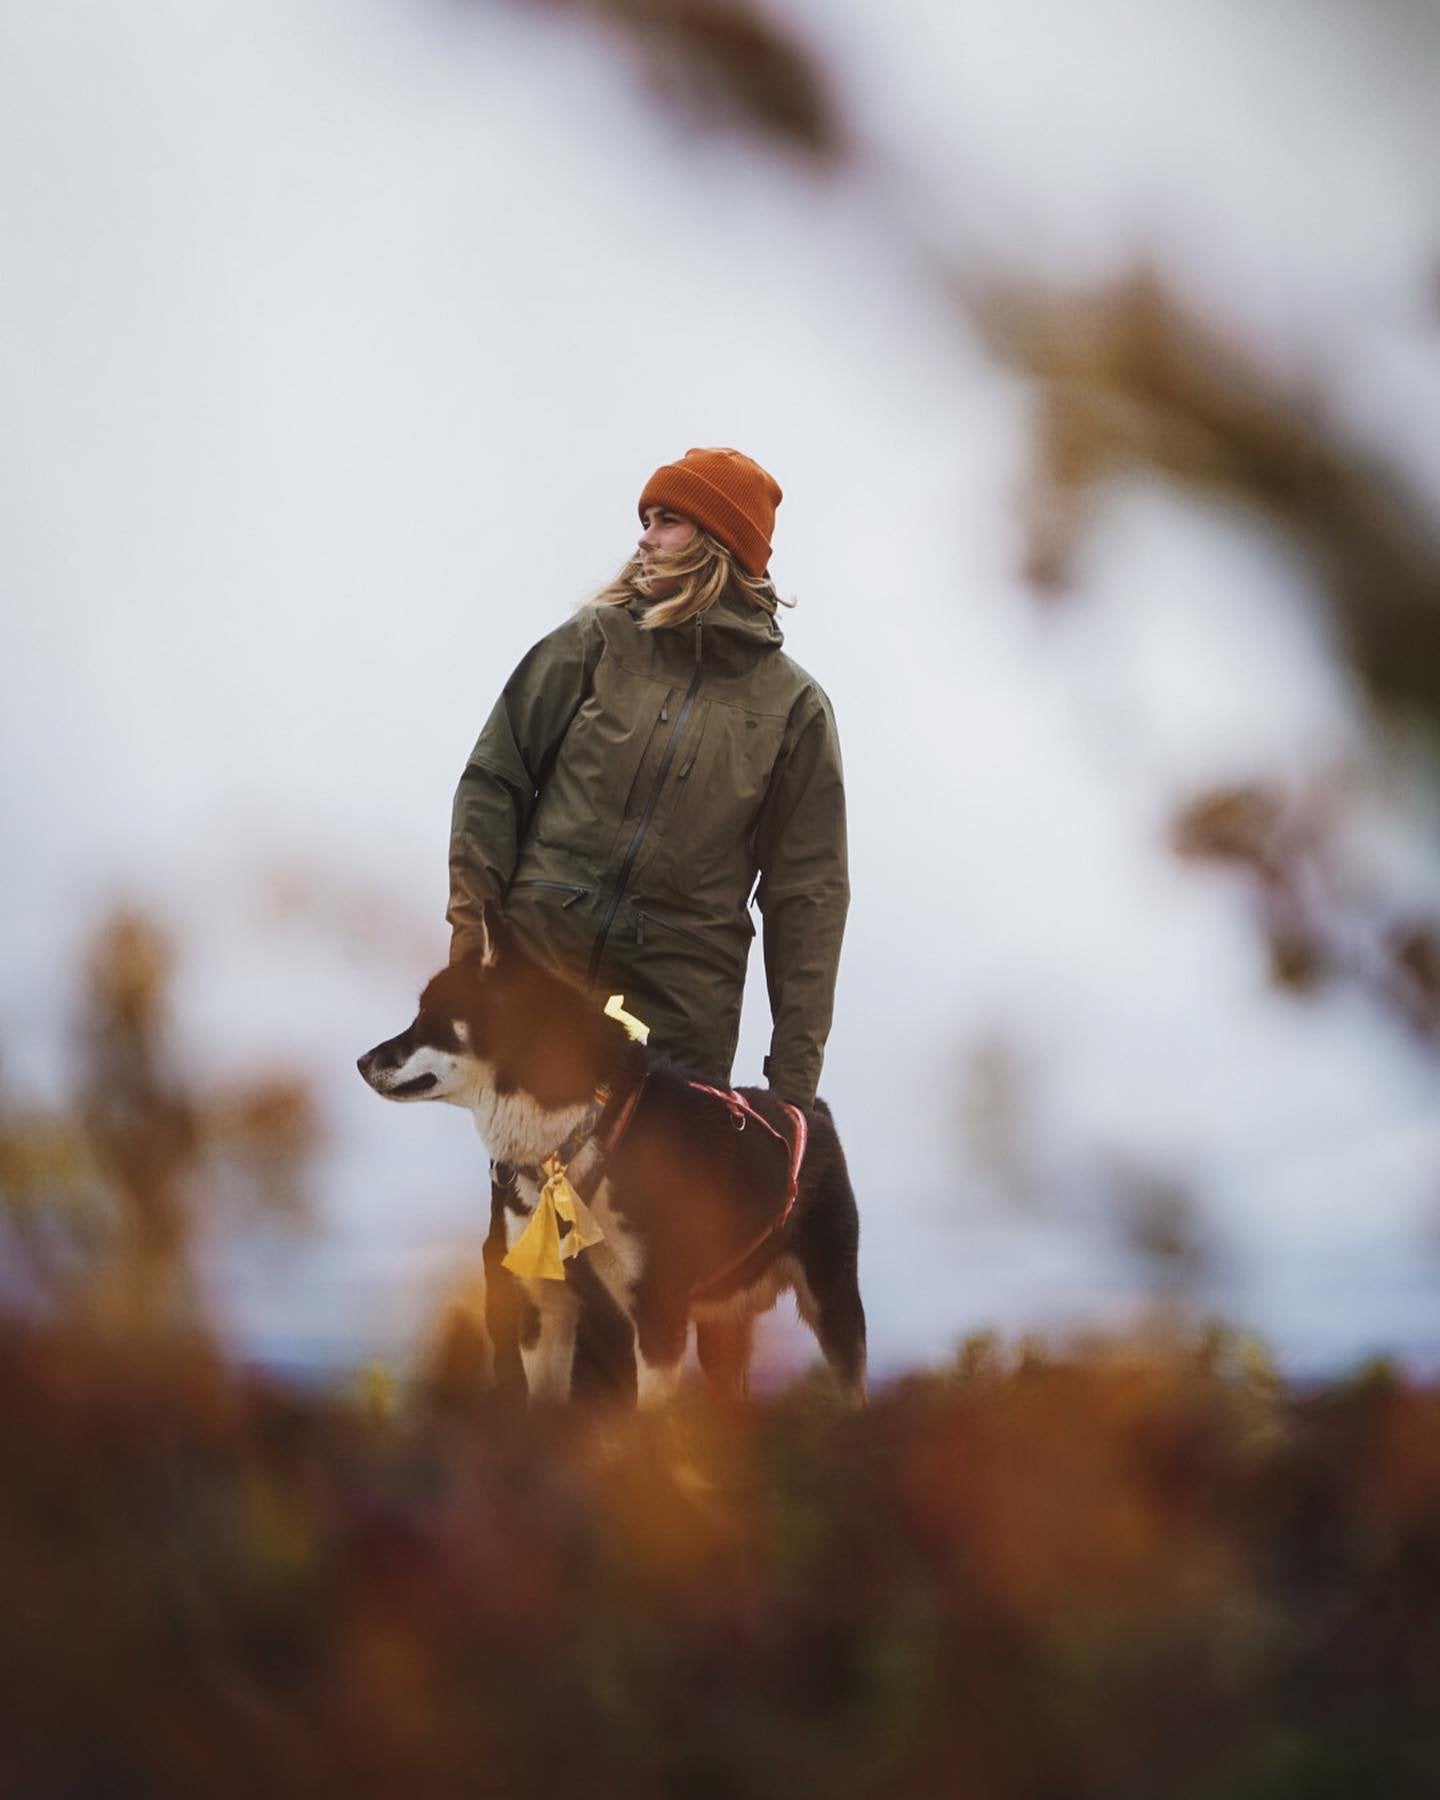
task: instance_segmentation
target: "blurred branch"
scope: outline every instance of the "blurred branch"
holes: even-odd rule
[[[1134,469],[1151,470],[1189,488],[1224,495],[1267,516],[1310,552],[1332,597],[1354,665],[1380,701],[1419,707],[1432,721],[1440,720],[1440,524],[1391,472],[1343,441],[1311,395],[1285,392],[1273,376],[1195,321],[1159,276],[1145,271],[1086,297],[1001,289],[976,304],[976,316],[992,344],[1040,384],[1039,464],[1031,512],[1029,575],[1039,590],[1054,592],[1064,588],[1087,505],[1099,483]]]
[[[1335,870],[1339,859],[1330,842],[1334,811],[1316,803],[1300,805],[1261,785],[1214,789],[1196,797],[1181,813],[1174,826],[1173,847],[1183,858],[1235,867],[1253,880],[1270,949],[1272,977],[1278,985],[1305,993],[1332,979],[1349,980],[1431,1042],[1440,1041],[1440,921],[1418,915],[1385,920],[1359,896],[1347,894]]]
[[[1183,1181],[1165,1173],[1118,1161],[1111,1171],[1119,1230],[1127,1248],[1148,1271],[1157,1296],[1171,1309],[1185,1296],[1195,1290],[1216,1270],[1217,1250],[1195,1195]]]
[[[266,925],[298,925],[312,929],[349,960],[374,966],[393,965],[414,972],[430,970],[443,954],[444,938],[431,923],[386,889],[349,869],[337,870],[314,860],[291,857],[273,861],[259,872],[256,895],[258,915]]]
[[[121,912],[99,932],[88,959],[79,1049],[80,1077],[73,1104],[52,1115],[0,1100],[0,1276],[8,1305],[87,1318],[109,1335],[198,1327],[202,1321],[189,1263],[201,1205],[213,1205],[227,1170],[235,1176],[248,1211],[297,1218],[305,1213],[304,1172],[320,1136],[312,1095],[298,1079],[277,1076],[208,1090],[186,1075],[172,1051],[168,1001],[174,954],[165,937],[141,915]]]
[[[733,130],[769,149],[797,155],[821,168],[833,167],[846,158],[847,134],[829,82],[812,47],[756,0],[520,0],[529,12],[549,14],[560,21],[592,23],[614,37],[640,66],[656,100],[690,126]]]

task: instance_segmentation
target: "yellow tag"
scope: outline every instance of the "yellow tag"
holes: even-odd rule
[[[503,1257],[503,1266],[516,1275],[530,1279],[564,1279],[563,1263],[604,1238],[604,1232],[595,1217],[569,1180],[567,1170],[553,1157],[542,1164],[546,1179],[534,1214],[512,1249]],[[571,1231],[562,1240],[559,1228],[560,1219],[570,1222]]]
[[[616,1020],[624,1026],[630,1038],[643,1044],[648,1042],[649,1025],[624,1010],[624,995],[618,994],[609,997],[604,1008],[605,1015]]]

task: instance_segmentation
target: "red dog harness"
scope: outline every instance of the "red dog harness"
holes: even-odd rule
[[[736,1090],[719,1088],[691,1079],[687,1086],[723,1103],[737,1129],[743,1130],[752,1121],[784,1147],[788,1158],[787,1190],[780,1212],[735,1256],[718,1271],[692,1287],[692,1298],[702,1297],[729,1278],[747,1259],[788,1222],[797,1201],[800,1170],[808,1144],[808,1125],[804,1113],[790,1102],[777,1102],[794,1126],[792,1142]],[[574,1192],[585,1204],[603,1177],[604,1164],[616,1151],[628,1131],[648,1079],[643,1074],[621,1105],[607,1131],[600,1132],[601,1117],[611,1101],[608,1089],[597,1090],[591,1110],[554,1155],[562,1173],[586,1142],[598,1139],[601,1156],[589,1176]],[[538,1180],[544,1173],[543,1168],[530,1171]]]
[[[786,1148],[789,1159],[787,1195],[780,1212],[744,1249],[717,1273],[696,1284],[692,1291],[692,1298],[701,1297],[708,1291],[720,1285],[772,1236],[784,1227],[792,1213],[798,1196],[799,1175],[808,1142],[808,1126],[804,1112],[789,1102],[778,1102],[795,1127],[793,1144],[736,1090],[722,1090],[692,1079],[687,1085],[720,1101],[729,1109],[738,1129],[744,1129],[749,1121],[754,1121]]]

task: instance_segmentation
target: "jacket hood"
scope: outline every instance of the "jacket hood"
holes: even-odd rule
[[[701,615],[707,656],[714,650],[723,656],[742,655],[781,649],[785,637],[776,618],[744,593],[730,588]],[[643,618],[648,607],[639,599],[627,603],[626,609],[638,623]],[[687,632],[694,629],[693,617],[665,630]]]

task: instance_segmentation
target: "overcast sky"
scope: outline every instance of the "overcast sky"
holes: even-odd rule
[[[1041,613],[1020,583],[1017,518],[1033,403],[901,250],[917,231],[964,265],[1074,283],[1153,257],[1205,315],[1440,503],[1434,36],[1423,9],[1202,3],[796,4],[857,121],[871,173],[833,186],[661,116],[614,47],[495,7],[424,0],[156,0],[0,11],[0,378],[4,595],[0,1051],[13,1090],[56,1099],[80,945],[112,900],[140,899],[178,934],[180,1043],[204,1079],[297,1067],[315,1083],[329,1126],[316,1239],[224,1251],[227,1316],[251,1349],[282,1358],[404,1353],[427,1305],[484,1233],[484,1160],[459,1113],[383,1107],[354,1075],[355,1054],[408,1022],[416,989],[444,955],[445,847],[452,785],[496,691],[518,656],[624,560],[645,476],[692,444],[738,444],[783,483],[775,547],[788,647],[833,696],[847,762],[854,900],[826,1078],[863,1204],[865,1292],[879,1367],[943,1355],[967,1330],[1123,1322],[1143,1289],[1103,1204],[1116,1165],[1195,1190],[1216,1245],[1214,1301],[1310,1368],[1388,1343],[1432,1359],[1440,1141],[1432,1062],[1356,995],[1277,996],[1244,887],[1173,863],[1164,842],[1173,806],[1214,779],[1350,780],[1374,882],[1398,903],[1440,900],[1433,845],[1377,786],[1365,711],[1327,653],[1303,567],[1252,523],[1138,480],[1109,492],[1084,543],[1074,604]],[[962,1131],[976,1046],[1015,1090],[1016,1150],[1002,1183]],[[755,1078],[768,1029],[757,967],[736,1077]]]

